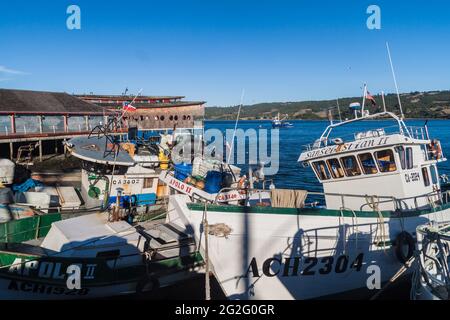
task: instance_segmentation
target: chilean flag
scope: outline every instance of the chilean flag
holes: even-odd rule
[[[132,112],[137,110],[136,107],[132,106],[129,102],[123,102],[122,109],[123,111],[127,111]]]
[[[374,98],[370,93],[370,92],[367,91],[366,98],[367,99],[371,101],[372,105],[376,106],[377,104]]]

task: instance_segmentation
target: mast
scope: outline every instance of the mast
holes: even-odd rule
[[[398,87],[397,83],[394,69],[393,64],[391,57],[389,46],[388,42],[386,42],[386,46],[389,60],[392,74],[396,90],[398,101],[399,107],[400,109],[401,119],[404,119],[404,116],[401,101]]]
[[[230,161],[231,157],[233,153],[234,141],[238,123],[242,106],[243,105],[243,101],[245,90],[243,89],[242,91],[240,104],[239,106],[236,120],[233,134],[230,149],[230,153],[227,160],[226,164],[228,165]]]

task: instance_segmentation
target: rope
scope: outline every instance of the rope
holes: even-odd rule
[[[381,239],[382,246],[385,253],[386,253],[386,243],[385,245],[386,234],[384,218],[379,208],[379,200],[378,196],[367,196],[366,194],[365,198],[368,205],[373,211],[378,213],[377,222],[378,226],[376,230],[375,237],[373,238],[378,239],[376,238]],[[382,235],[378,235],[378,231],[380,228],[381,234]],[[377,241],[378,243],[381,241]]]

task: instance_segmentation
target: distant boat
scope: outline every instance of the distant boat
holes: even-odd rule
[[[287,114],[283,117],[285,118],[280,118],[280,113],[278,113],[278,114],[272,121],[272,128],[289,128],[293,127],[293,124],[287,121]]]

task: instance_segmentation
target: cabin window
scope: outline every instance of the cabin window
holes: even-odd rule
[[[376,158],[381,172],[392,172],[397,170],[394,157],[393,151],[389,149],[385,150],[375,152],[375,156]]]
[[[155,179],[151,178],[144,178],[143,188],[152,188],[153,186],[153,180]]]
[[[412,169],[413,167],[413,151],[411,147],[403,148],[405,147],[401,146],[396,148],[397,153],[398,153],[402,170],[408,169]]]
[[[407,147],[406,150],[406,163],[407,169],[412,169],[413,167],[413,151],[411,147]]]
[[[428,173],[428,171],[427,167],[423,167],[422,170],[422,172],[424,184],[426,187],[430,185],[430,181]]]
[[[325,163],[324,161],[315,161],[317,162],[313,162],[313,167],[317,175],[320,180],[329,180],[330,178],[330,173],[329,173]]]
[[[438,177],[436,167],[435,165],[431,165],[430,168],[431,179],[433,184],[438,184]]]
[[[339,159],[333,158],[335,159],[331,159],[327,160],[327,161],[332,177],[335,178],[335,179],[344,177],[344,172],[338,160]]]
[[[345,157],[342,157],[341,159],[345,172],[345,174],[349,177],[356,176],[361,174],[361,171],[358,164],[356,159],[355,156],[349,156]]]
[[[376,174],[378,171],[376,165],[376,164],[371,153],[362,153],[364,154],[359,154],[358,157],[361,163],[363,170],[365,174]]]

